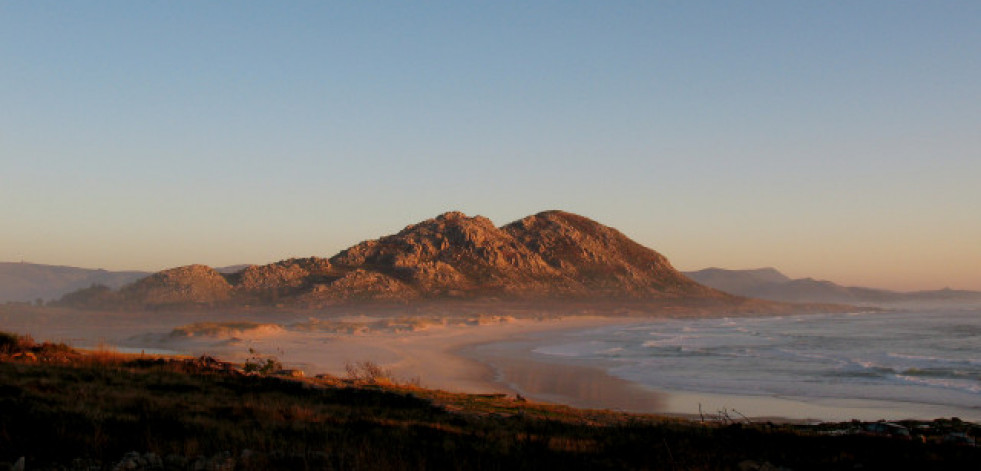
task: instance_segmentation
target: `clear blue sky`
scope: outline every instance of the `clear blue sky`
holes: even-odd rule
[[[953,287],[981,290],[981,2],[840,1],[446,2],[146,2],[0,1],[0,260],[125,269],[158,269],[192,263],[215,265],[269,262],[292,256],[330,256],[345,247],[453,209],[489,217],[500,225],[544,209],[566,209],[610,225],[664,254],[680,269],[777,267],[790,275],[901,289]]]

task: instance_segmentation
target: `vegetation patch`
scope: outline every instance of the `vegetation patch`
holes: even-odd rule
[[[25,469],[501,469],[797,469],[972,469],[981,459],[981,449],[962,443],[942,443],[941,436],[959,433],[972,439],[979,431],[976,425],[951,419],[928,424],[930,433],[919,424],[904,424],[915,436],[906,438],[873,434],[852,423],[811,426],[753,423],[743,419],[697,421],[532,403],[512,396],[455,394],[386,381],[384,372],[369,363],[354,364],[349,378],[299,378],[246,373],[244,367],[209,358],[172,358],[117,354],[97,356],[58,345],[35,344],[29,338],[4,334],[0,336],[0,470],[24,457]]]

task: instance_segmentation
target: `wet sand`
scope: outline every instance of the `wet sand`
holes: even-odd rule
[[[545,363],[529,360],[526,355],[507,356],[503,355],[482,355],[470,349],[462,349],[460,354],[486,364],[493,372],[493,381],[522,396],[539,401],[569,405],[573,407],[644,412],[659,412],[666,408],[667,395],[610,375],[598,368],[556,363]]]
[[[893,401],[804,397],[784,397],[768,395],[742,395],[654,389],[610,375],[601,363],[590,364],[577,360],[563,361],[560,357],[544,359],[532,351],[534,347],[546,344],[551,340],[546,331],[532,335],[533,340],[469,346],[461,350],[460,354],[485,363],[495,371],[495,379],[512,390],[534,400],[559,403],[579,407],[679,416],[702,420],[740,420],[788,422],[848,421],[854,419],[866,421],[911,419],[928,420],[949,415],[949,406]],[[969,421],[980,419],[965,416]]]

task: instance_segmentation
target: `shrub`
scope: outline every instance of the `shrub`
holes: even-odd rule
[[[19,338],[16,334],[12,334],[7,332],[0,332],[0,353],[11,353],[17,350],[19,346]]]
[[[372,383],[391,382],[391,374],[388,370],[383,370],[379,365],[371,361],[364,361],[355,363],[346,363],[345,368],[349,379],[357,381],[362,381]]]
[[[283,369],[283,364],[274,356],[264,357],[254,349],[250,348],[249,350],[250,356],[246,361],[244,367],[244,371],[248,373],[256,373],[262,375],[268,375]]]
[[[5,332],[0,332],[0,353],[6,353],[8,354],[22,352],[29,350],[35,347],[35,343],[33,339],[30,335],[21,336],[16,334]]]

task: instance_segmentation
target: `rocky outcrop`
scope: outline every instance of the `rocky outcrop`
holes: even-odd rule
[[[310,290],[317,282],[325,280],[331,276],[331,264],[326,258],[310,257],[300,259],[294,258],[260,266],[254,265],[248,266],[237,272],[227,275],[228,280],[233,284],[235,297],[241,302],[260,303],[278,303],[284,298],[288,298]]]
[[[626,296],[630,297],[693,296],[720,296],[715,290],[708,289],[691,280],[673,268],[666,257],[631,240],[617,230],[581,216],[561,211],[546,211],[509,224],[502,229],[569,280],[566,284],[582,286],[581,294],[587,296]]]
[[[314,257],[299,259],[289,259],[262,266],[251,265],[236,273],[231,277],[238,291],[258,291],[270,289],[297,288],[309,283],[315,278],[329,276],[332,267],[328,259]]]
[[[398,280],[381,273],[358,269],[349,272],[331,283],[318,285],[309,293],[301,297],[301,303],[310,306],[355,301],[407,301],[421,297],[419,293]]]
[[[190,265],[162,271],[123,287],[119,292],[125,300],[142,305],[158,305],[211,304],[227,301],[231,295],[232,287],[221,274],[209,267],[202,265]]]
[[[196,265],[163,271],[122,288],[117,295],[134,304],[146,306],[202,304],[245,305],[293,305],[301,307],[320,307],[331,304],[370,301],[409,303],[417,300],[450,299],[610,299],[723,299],[729,296],[694,282],[675,270],[664,256],[633,241],[615,229],[577,215],[560,211],[546,211],[498,228],[487,218],[452,211],[407,227],[397,233],[357,244],[328,259],[315,257],[285,260],[267,265],[247,267],[235,273],[223,275],[208,267]],[[75,298],[87,300],[112,300],[116,293],[103,290]]]
[[[450,212],[408,227],[397,234],[361,243],[342,252],[330,260],[338,268],[372,270],[401,280],[425,297],[451,296],[455,297],[493,293],[516,294],[547,291],[551,284],[559,284],[564,281],[558,272],[504,231],[496,227],[486,218],[480,216],[470,217],[458,212]]]

